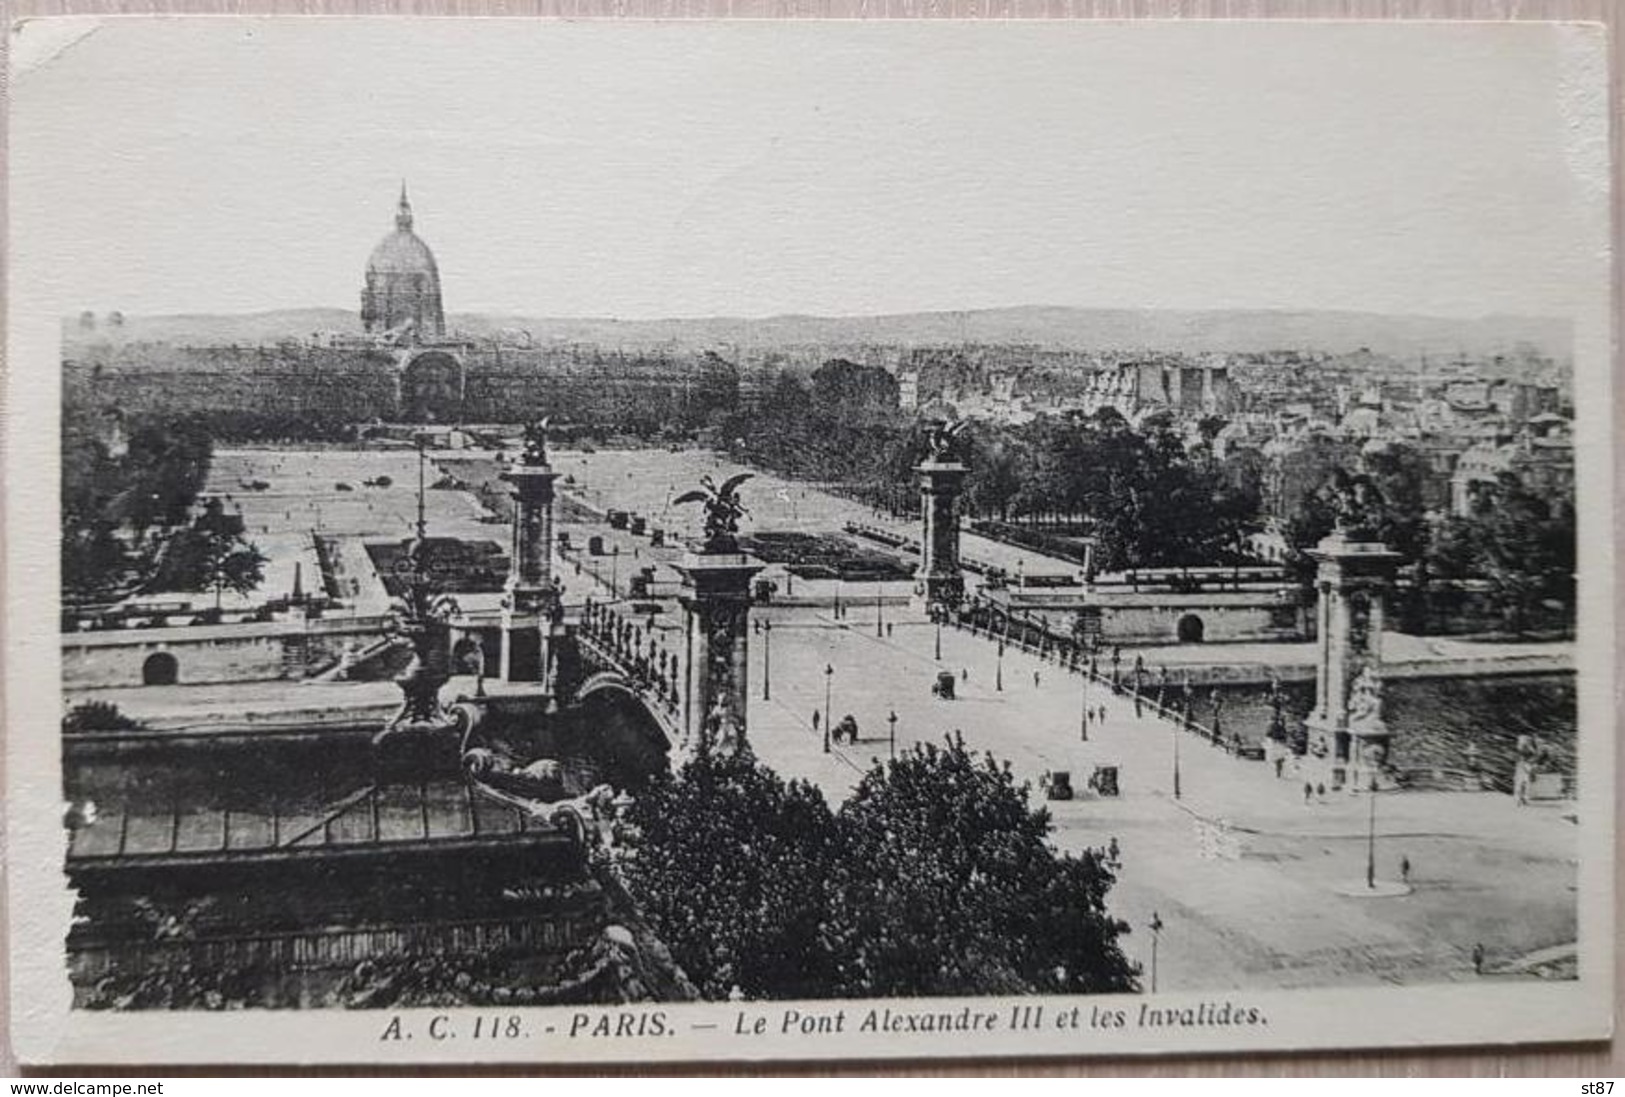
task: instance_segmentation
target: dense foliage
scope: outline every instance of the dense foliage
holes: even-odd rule
[[[112,732],[138,729],[144,727],[139,721],[127,716],[113,703],[93,700],[74,705],[63,717],[61,728],[65,734]]]
[[[740,460],[796,478],[818,482],[875,484],[907,482],[915,426],[898,411],[896,381],[884,370],[834,359],[805,378],[787,369],[766,383],[755,407],[729,416],[722,430],[730,450]]]
[[[892,996],[1045,992],[1092,993],[1135,989],[1135,972],[1116,940],[1129,927],[1107,914],[1105,900],[1114,877],[1094,850],[1077,857],[1059,854],[1047,843],[1052,824],[1047,811],[1032,809],[1006,764],[972,754],[957,735],[941,746],[925,745],[867,773],[837,815],[840,856],[830,868],[831,949],[839,959],[841,994]]]
[[[1503,474],[1497,483],[1485,487],[1467,517],[1451,517],[1440,526],[1430,543],[1429,559],[1433,573],[1445,578],[1477,577],[1488,582],[1490,599],[1506,630],[1518,635],[1555,618],[1562,623],[1573,620],[1576,590],[1576,518],[1572,499],[1548,499],[1527,489],[1513,475]]]
[[[1488,584],[1487,599],[1506,630],[1518,635],[1537,627],[1564,627],[1573,619],[1576,542],[1575,514],[1572,499],[1548,499],[1529,490],[1513,475],[1503,474],[1496,484],[1481,486],[1467,516],[1430,516],[1423,497],[1424,457],[1411,446],[1395,444],[1365,452],[1358,462],[1369,499],[1366,533],[1399,552],[1413,577],[1397,594],[1399,624],[1410,631],[1427,631],[1428,586],[1435,581],[1482,581]],[[1312,585],[1316,564],[1306,553],[1333,529],[1336,515],[1333,496],[1350,475],[1329,461],[1318,483],[1304,491],[1289,515],[1284,531],[1290,549],[1289,566],[1303,584]]]
[[[151,535],[184,521],[207,476],[213,449],[209,432],[196,421],[188,418],[145,417],[126,422],[114,412],[102,412],[70,401],[64,405],[62,437],[61,526],[62,585],[66,599],[82,601],[114,596],[133,587],[151,569],[162,539]]]
[[[218,611],[223,590],[229,589],[239,594],[251,593],[263,579],[266,557],[244,537],[241,517],[225,513],[219,500],[210,498],[204,510],[193,523],[173,536],[162,555],[152,584],[156,589],[168,591],[213,591]]]
[[[1124,991],[1135,989],[1137,970],[1117,944],[1129,927],[1106,913],[1106,898],[1114,877],[1098,854],[1060,855],[1049,844],[1049,814],[1029,807],[1026,789],[989,757],[976,757],[957,736],[941,747],[924,746],[868,771],[851,797],[833,814],[813,786],[783,781],[746,751],[733,755],[702,753],[640,796],[631,813],[633,838],[620,863],[630,892],[684,970],[706,997],[799,997]]]
[[[1043,417],[1017,427],[977,421],[965,432],[965,509],[972,515],[1094,538],[1098,568],[1219,565],[1247,559],[1246,538],[1258,528],[1259,476],[1245,474],[1214,457],[1212,441],[1223,420],[1204,420],[1194,438],[1187,438],[1168,416],[1152,416],[1135,427],[1109,409],[1090,416]],[[787,372],[770,384],[757,409],[731,420],[727,429],[736,458],[798,478],[840,485],[875,505],[909,513],[916,503],[914,468],[926,453],[926,433],[917,419],[897,411],[895,384],[885,370],[834,360],[814,372],[809,385]]]
[[[726,999],[735,987],[751,998],[827,996],[832,990],[835,967],[822,939],[828,871],[835,854],[833,818],[820,792],[808,783],[784,781],[749,754],[699,753],[671,777],[664,777],[636,800],[631,820],[640,838],[620,866],[629,891],[672,955],[706,999]]]

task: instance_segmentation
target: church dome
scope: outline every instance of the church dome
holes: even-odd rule
[[[367,263],[362,299],[361,317],[364,331],[380,333],[410,331],[421,336],[441,337],[444,333],[444,318],[437,264],[429,247],[413,232],[413,213],[403,184],[393,232],[383,238],[373,250]]]
[[[407,229],[393,232],[383,238],[373,250],[367,264],[367,273],[380,274],[422,274],[438,281],[437,266],[431,250],[415,233]]]

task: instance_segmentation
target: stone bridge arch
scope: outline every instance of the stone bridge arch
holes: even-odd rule
[[[584,740],[592,744],[596,753],[612,766],[629,774],[647,776],[668,769],[672,750],[671,727],[631,681],[618,672],[604,671],[588,676],[576,691],[571,710],[572,722]]]

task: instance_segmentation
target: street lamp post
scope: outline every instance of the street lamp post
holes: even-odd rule
[[[936,661],[940,662],[942,658],[942,616],[940,612],[936,615],[935,632],[935,648],[934,657]]]
[[[888,718],[890,746],[890,758],[895,761],[896,751],[896,726],[898,721],[898,717],[894,709],[889,714]]]
[[[611,588],[612,596],[618,599],[618,561],[620,553],[620,545],[613,546],[612,555],[612,563]]]
[[[838,620],[842,618],[841,591],[841,579],[837,574],[835,589],[833,611],[834,618]]]
[[[763,647],[763,691],[762,698],[765,702],[770,699],[771,649],[771,636],[772,622],[765,619],[762,623]]]
[[[1369,794],[1370,800],[1368,822],[1368,841],[1366,873],[1366,882],[1368,890],[1375,890],[1375,825],[1376,803],[1378,793],[1377,776],[1373,773],[1371,779]]]
[[[823,729],[823,753],[830,753],[831,747],[830,729],[831,719],[831,693],[832,679],[834,672],[832,665],[827,664],[824,672],[826,683]]]
[[[1180,729],[1178,721],[1170,721],[1171,731],[1173,738],[1173,795],[1176,800],[1181,799],[1180,745]]]
[[[876,595],[876,638],[884,638],[883,606],[881,590],[877,586]]]
[[[1002,662],[1004,654],[1004,643],[1001,639],[997,651],[996,676],[996,682],[995,686],[996,690],[1002,692],[1003,688],[1002,669]]]
[[[1156,994],[1158,979],[1158,955],[1160,940],[1160,934],[1165,925],[1155,910],[1148,926],[1152,934],[1152,953],[1151,992]]]
[[[1088,675],[1083,675],[1081,679],[1082,683],[1081,694],[1082,713],[1081,718],[1081,741],[1088,742],[1089,738],[1089,726],[1090,716],[1089,693],[1090,679]]]

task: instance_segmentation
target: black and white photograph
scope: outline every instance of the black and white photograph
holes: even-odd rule
[[[1613,543],[1606,85],[1601,30],[1586,25],[669,22],[135,17],[21,22],[11,29],[11,367],[7,379],[7,826],[14,1039],[26,1061],[361,1062],[949,1058],[1593,1040],[1609,1034],[1613,959]]]

